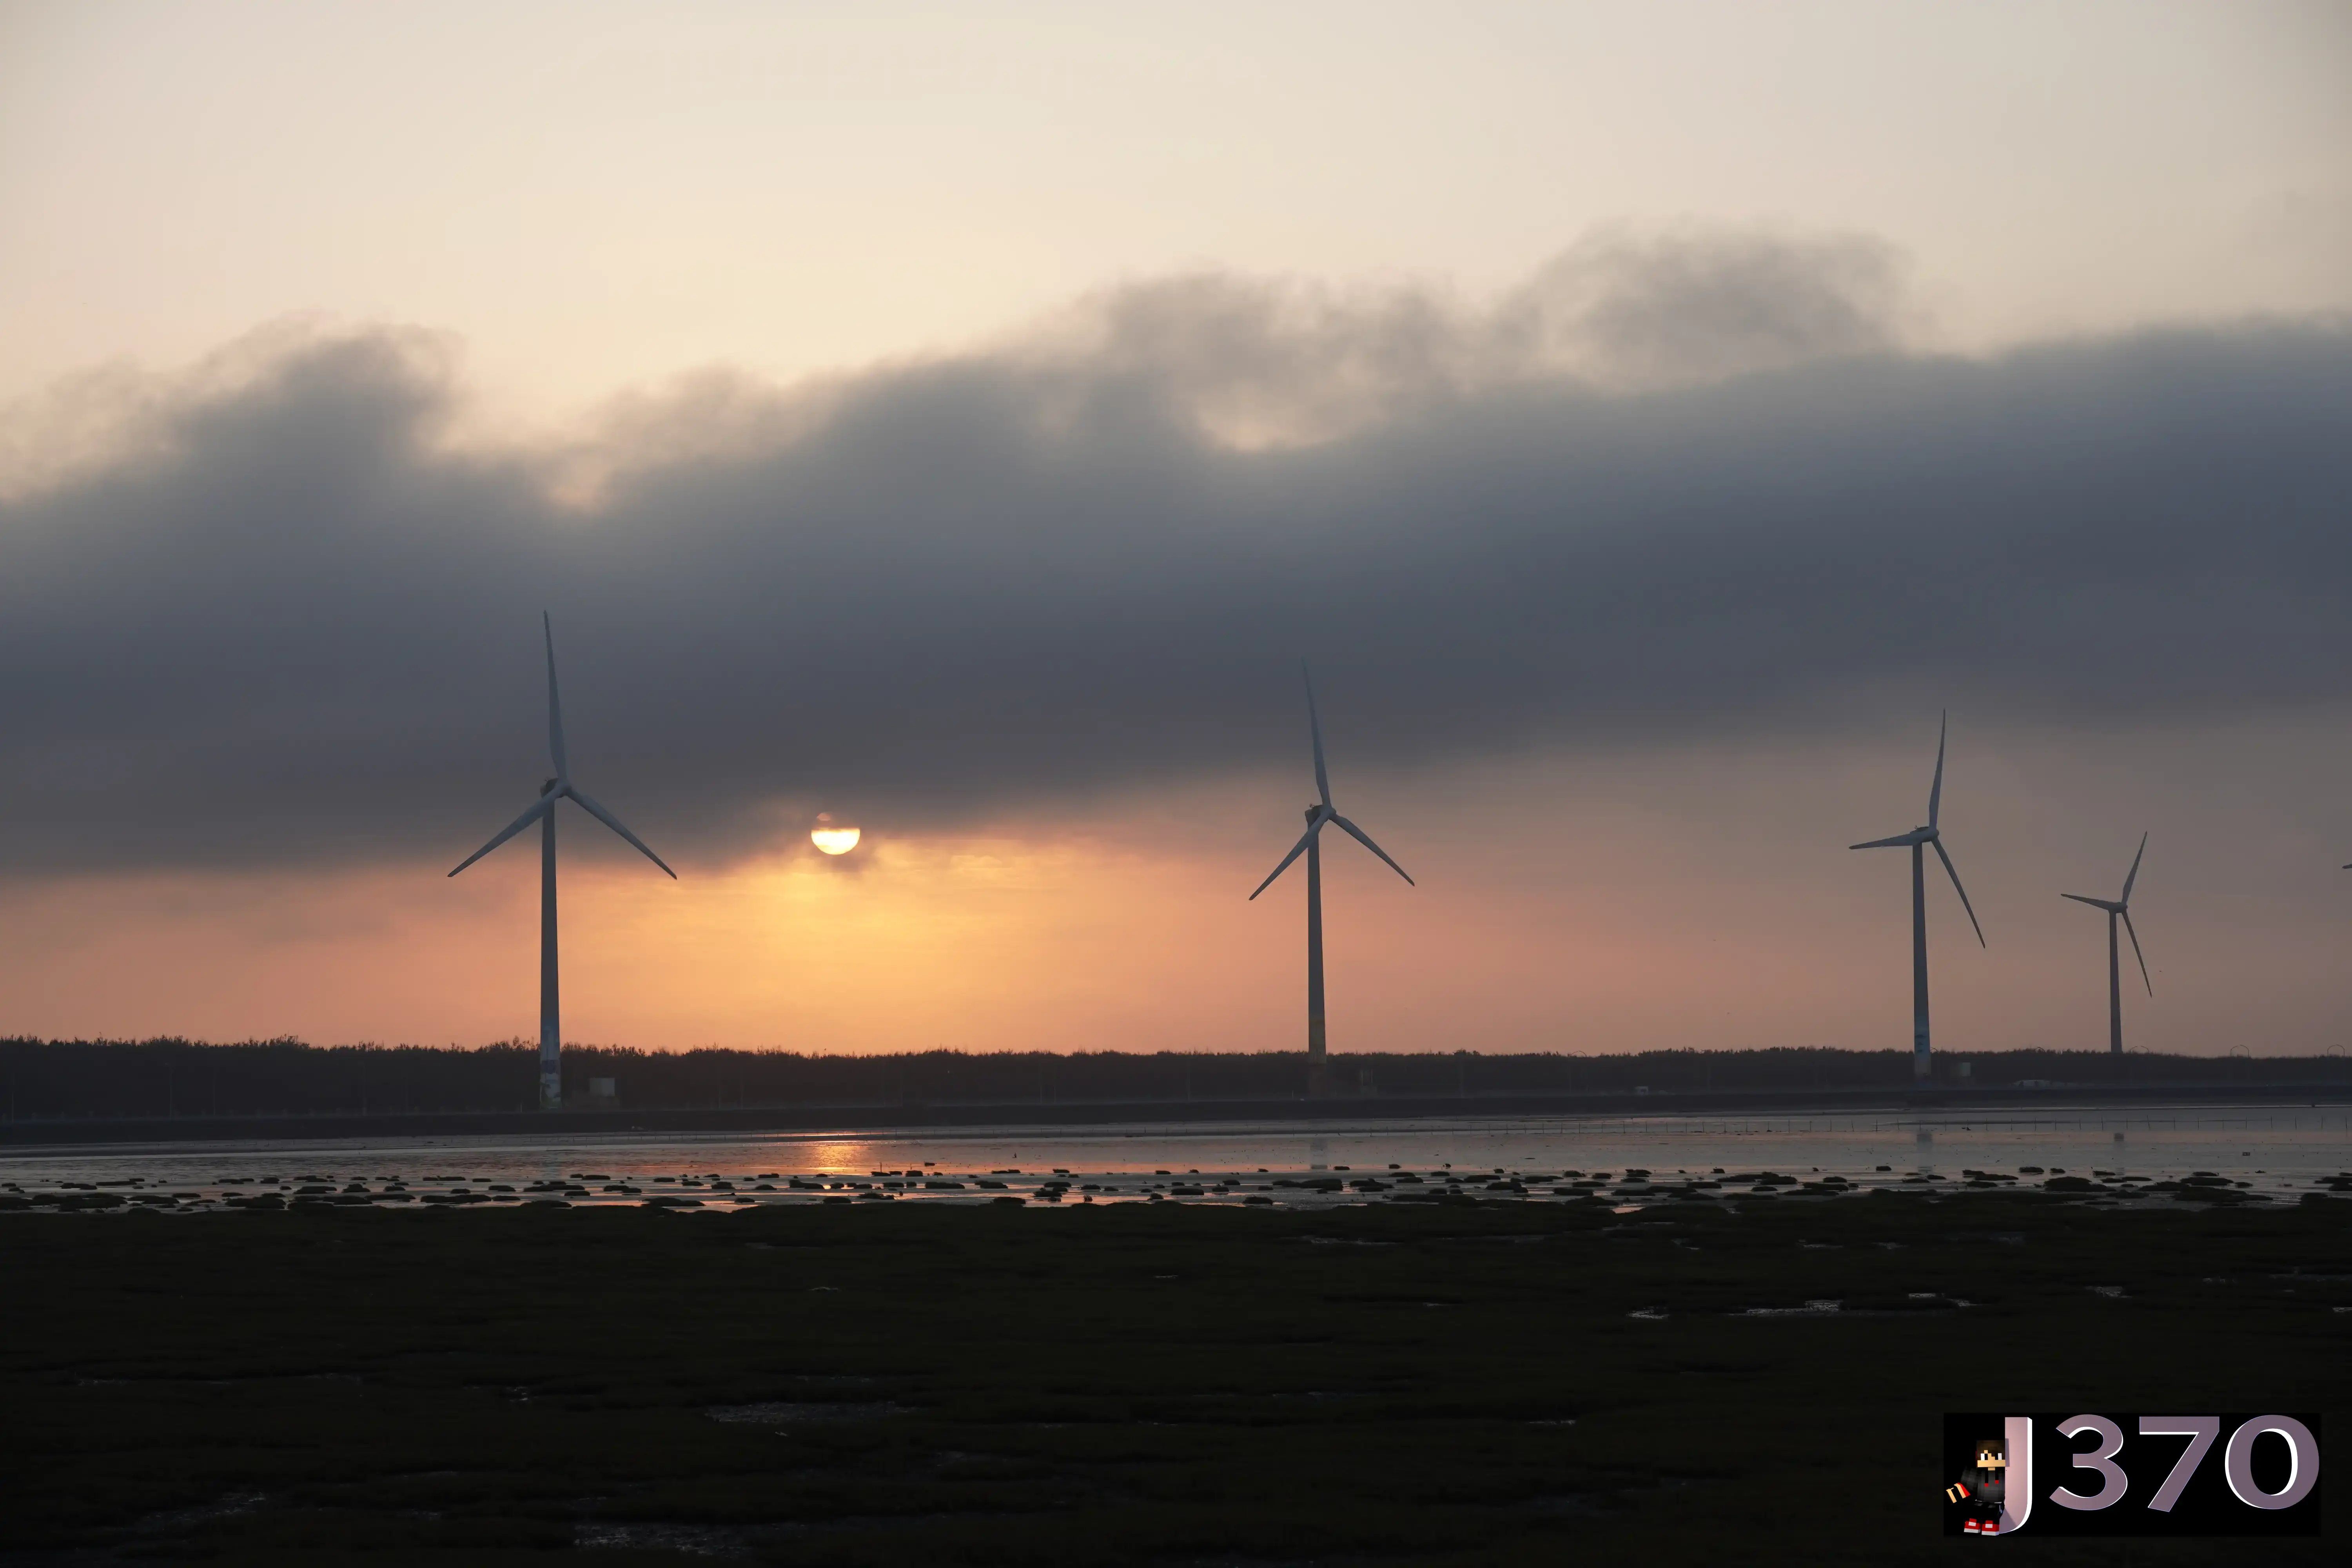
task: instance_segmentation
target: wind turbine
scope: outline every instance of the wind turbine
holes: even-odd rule
[[[2148,994],[2152,998],[2152,984],[2128,914],[2128,902],[2147,840],[2146,831],[2118,900],[2111,901],[2081,895],[2061,894],[2062,898],[2082,902],[2107,912],[2108,931],[2111,1054],[2119,1055],[2123,1052],[2120,1000],[2119,969],[2116,933],[2118,918],[2130,938]]]
[[[1373,853],[1412,886],[1410,875],[1353,823],[1337,813],[1332,804],[1310,676],[1302,661],[1319,802],[1304,808],[1307,826],[1301,839],[1249,897],[1252,902],[1304,852],[1307,868],[1307,1041],[1309,1097],[1319,1098],[1328,1091],[1326,1047],[1319,834],[1326,824],[1334,824]]]
[[[541,827],[541,1027],[540,1051],[540,1109],[545,1112],[562,1108],[561,1047],[557,901],[555,805],[568,796],[676,879],[676,873],[608,810],[573,786],[570,777],[560,707],[551,621],[543,611],[547,659],[550,748],[555,776],[543,782],[539,800],[448,874],[451,879],[537,821]]]
[[[1932,845],[1950,878],[1983,947],[1984,936],[1951,860],[1943,845],[1937,825],[1948,720],[1947,711],[1939,733],[1938,753],[1928,805],[1927,825],[1902,835],[1851,846],[1854,849],[1906,847],[1911,850],[1915,1026],[1915,1079],[1925,1083],[1931,1076],[1927,933],[1923,850]]]

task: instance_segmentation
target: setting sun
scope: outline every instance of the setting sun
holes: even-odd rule
[[[811,831],[810,839],[819,850],[829,856],[842,856],[854,849],[860,841],[861,831],[857,826],[835,825],[830,814],[820,814],[816,820],[818,825]]]

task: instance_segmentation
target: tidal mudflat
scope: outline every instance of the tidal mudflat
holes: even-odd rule
[[[1344,1190],[1321,1205],[845,1202],[662,1208],[313,1204],[167,1215],[139,1207],[0,1215],[0,1363],[15,1448],[1,1500],[15,1562],[461,1563],[1135,1563],[1941,1562],[1938,1412],[1956,1408],[2340,1409],[2352,1379],[2352,1206],[2328,1184],[2263,1203],[2135,1199],[2020,1182],[1812,1195],[1697,1185],[1643,1203],[1475,1190],[1409,1204]],[[2330,1562],[2326,1542],[2117,1542],[2068,1562]]]
[[[2352,1163],[2352,1110],[2328,1105],[2104,1105],[1925,1111],[1433,1119],[974,1128],[760,1134],[571,1134],[20,1148],[0,1152],[0,1206],[74,1196],[199,1211],[261,1197],[352,1204],[488,1203],[803,1205],[840,1196],[962,1205],[1008,1194],[1080,1204],[1127,1200],[1244,1205],[1254,1195],[1288,1205],[1358,1201],[1368,1193],[1408,1196],[1502,1181],[1542,1196],[1564,1183],[1581,1192],[1628,1184],[1627,1201],[1653,1201],[1649,1189],[1767,1172],[1853,1193],[1889,1186],[1962,1187],[1982,1180],[2086,1179],[2125,1194],[2176,1194],[2183,1184],[2286,1202]]]

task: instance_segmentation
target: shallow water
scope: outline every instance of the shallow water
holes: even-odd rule
[[[1394,1182],[1402,1172],[1425,1178],[1394,1190],[1425,1192],[1444,1178],[1607,1176],[1615,1189],[1635,1169],[1664,1180],[1773,1172],[1811,1181],[1835,1175],[1864,1190],[1927,1173],[1943,1186],[1973,1171],[2168,1178],[2210,1172],[2252,1184],[2245,1190],[2285,1196],[2352,1166],[2352,1110],[2310,1107],[2132,1107],[2001,1113],[1973,1111],[1751,1116],[1416,1120],[1403,1122],[1125,1125],[1114,1128],[999,1127],[845,1133],[551,1136],[82,1146],[0,1153],[0,1181],[28,1195],[80,1186],[169,1194],[207,1207],[228,1194],[358,1185],[377,1195],[396,1182],[414,1196],[460,1190],[488,1202],[557,1195],[573,1203],[635,1203],[665,1193],[712,1202],[819,1203],[829,1192],[784,1183],[831,1173],[830,1195],[889,1190],[902,1199],[973,1203],[1005,1194],[1034,1196],[1042,1179],[1066,1174],[1071,1203],[1130,1199],[1238,1204],[1256,1194],[1287,1205],[1363,1201],[1357,1193],[1318,1193],[1273,1183],[1321,1174]],[[1168,1192],[1192,1178],[1238,1178],[1236,1190],[1190,1196]],[[885,1187],[925,1179],[962,1181],[961,1188]],[[734,1182],[735,1191],[713,1190],[712,1176]]]

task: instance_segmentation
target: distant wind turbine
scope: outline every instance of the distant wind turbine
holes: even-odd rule
[[[1854,849],[1906,847],[1911,850],[1915,1024],[1915,1079],[1925,1083],[1931,1076],[1927,932],[1923,849],[1932,845],[1950,878],[1983,947],[1983,934],[1950,858],[1943,845],[1937,825],[1948,722],[1948,711],[1939,731],[1938,754],[1928,805],[1927,824],[1903,835],[1851,846]]]
[[[2123,1052],[2116,923],[2120,920],[2132,942],[2148,994],[2152,998],[2152,985],[2128,911],[2128,902],[2147,840],[2146,831],[2118,900],[2110,901],[2082,895],[2062,894],[2062,898],[2082,902],[2106,912],[2108,929],[2111,1054],[2119,1055]]]
[[[541,826],[541,1028],[540,1052],[540,1110],[557,1110],[562,1107],[560,1003],[558,944],[555,805],[568,796],[676,879],[676,873],[612,814],[572,784],[569,773],[551,639],[551,622],[543,612],[547,658],[550,747],[555,776],[543,782],[539,800],[448,874],[451,879],[537,821]]]
[[[1356,825],[1337,813],[1332,804],[1310,675],[1302,662],[1319,802],[1305,808],[1307,827],[1302,838],[1249,897],[1252,902],[1303,853],[1307,857],[1307,1023],[1308,1094],[1319,1098],[1328,1091],[1323,959],[1319,834],[1326,824],[1333,824],[1362,844],[1412,886],[1412,879]]]

